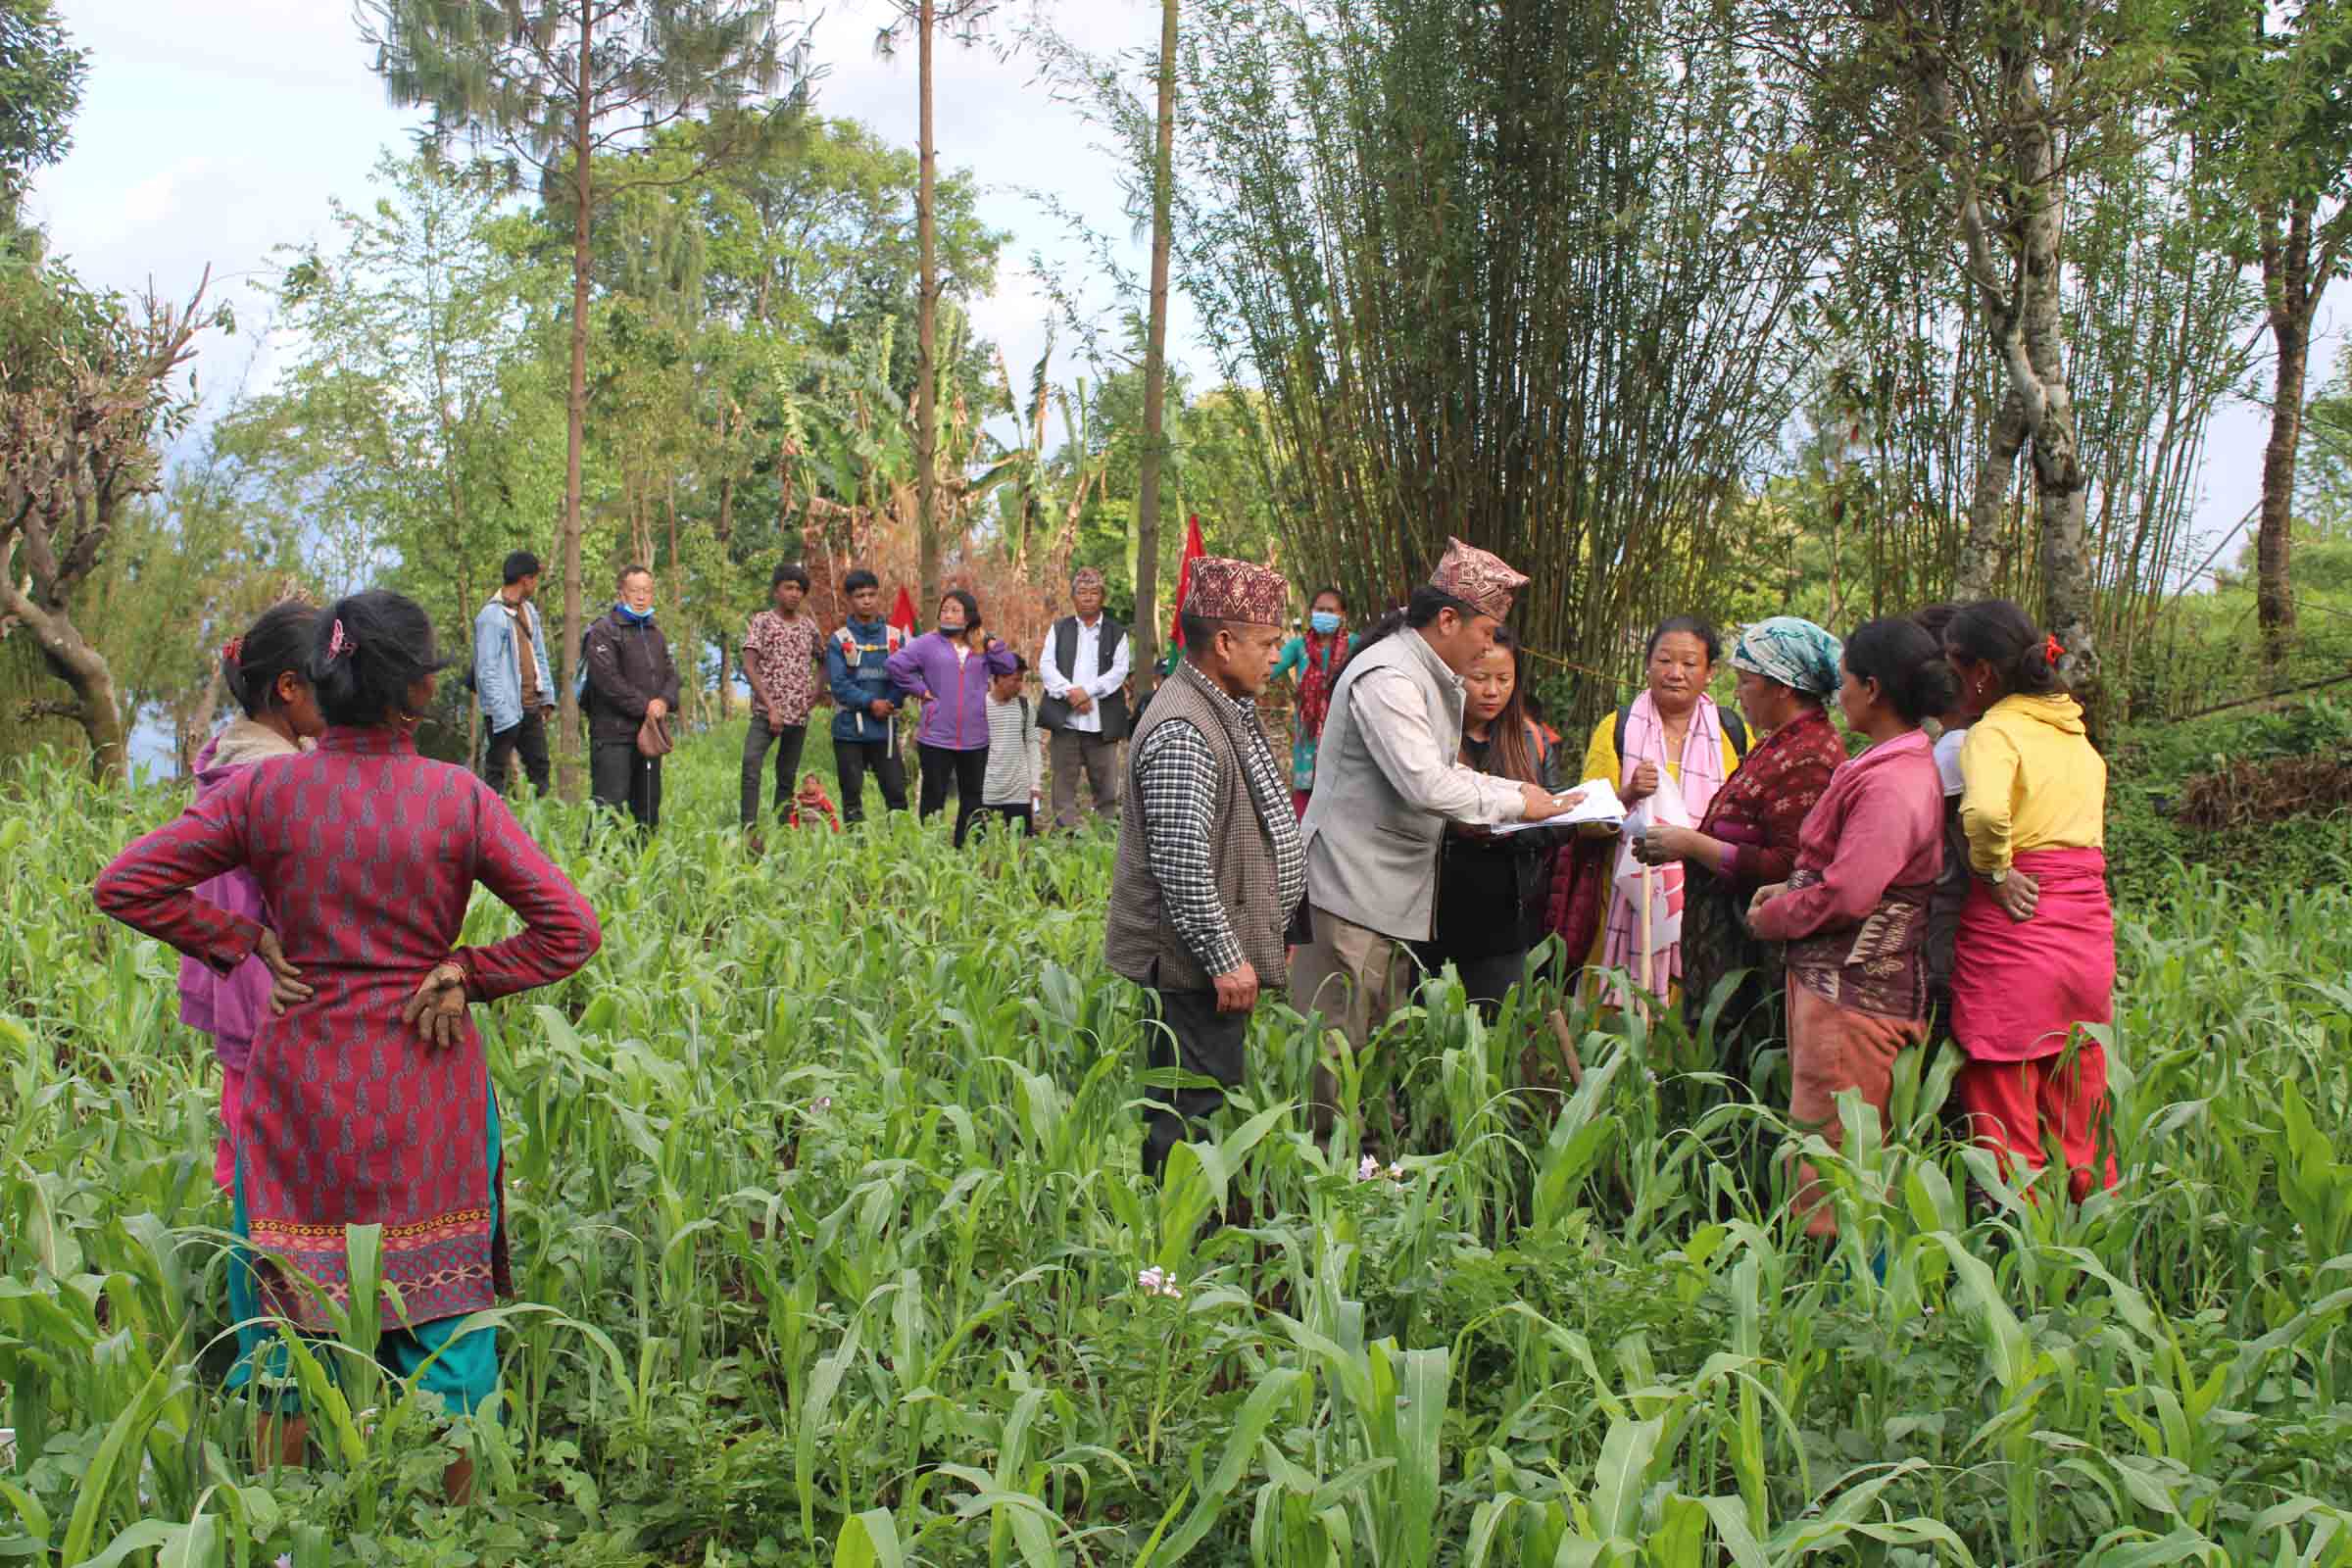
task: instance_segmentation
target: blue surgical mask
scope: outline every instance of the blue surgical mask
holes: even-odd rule
[[[1310,613],[1310,625],[1315,633],[1326,636],[1334,635],[1341,629],[1342,617],[1338,612],[1317,611]]]

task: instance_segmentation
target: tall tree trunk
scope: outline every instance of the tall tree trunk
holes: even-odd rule
[[[2035,478],[2037,536],[2044,622],[2065,650],[2060,666],[2067,679],[2095,703],[2098,672],[2095,604],[2096,573],[2084,528],[2086,483],[2081,458],[2079,425],[2064,366],[2061,336],[2061,256],[2064,227],[2063,188],[2054,138],[2047,124],[2021,114],[2020,149],[2032,203],[2022,226],[2021,310],[2008,351],[2012,376],[2025,390],[2031,434],[2030,456]]]
[[[1957,566],[1955,590],[1960,600],[1994,598],[2001,589],[2001,537],[2015,481],[2017,464],[2027,433],[2025,404],[2016,386],[2005,388],[1988,430],[1985,451],[1975,477],[1968,515],[1967,535]]]
[[[2292,641],[2296,617],[2290,580],[2292,506],[2302,425],[2311,320],[2317,293],[2311,286],[2313,198],[2296,198],[2284,234],[2279,234],[2276,208],[2263,213],[2261,249],[2268,318],[2276,349],[2271,431],[2265,453],[2257,544],[2257,608],[2267,663],[2274,674],[2281,667]]]
[[[1160,483],[1165,455],[1166,342],[1169,308],[1169,276],[1172,242],[1172,156],[1174,135],[1179,0],[1162,0],[1162,23],[1157,83],[1156,134],[1152,180],[1152,240],[1144,397],[1144,440],[1140,461],[1136,534],[1134,664],[1140,676],[1156,664],[1156,570],[1159,553]]]
[[[935,608],[941,592],[940,530],[936,512],[937,411],[936,404],[936,305],[939,297],[935,215],[936,161],[933,79],[935,0],[921,0],[918,19],[919,167],[917,216],[919,253],[918,340],[915,450],[917,468],[917,519],[922,606]]]
[[[101,782],[121,778],[126,765],[126,733],[111,666],[101,652],[84,638],[65,611],[35,604],[14,585],[0,580],[0,611],[22,621],[30,632],[51,673],[66,683],[74,694],[73,704],[27,704],[29,711],[70,718],[80,725],[90,746],[92,772]]]
[[[565,498],[562,546],[564,579],[564,629],[560,648],[559,783],[562,799],[577,802],[584,793],[577,747],[580,709],[575,695],[575,676],[584,611],[582,564],[582,496],[590,263],[590,219],[592,192],[592,52],[595,7],[581,6],[576,105],[572,129],[574,221],[572,312],[570,325]]]

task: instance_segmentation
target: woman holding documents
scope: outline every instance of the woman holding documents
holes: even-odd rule
[[[1944,647],[1960,684],[1960,706],[1977,716],[1961,749],[1961,816],[1972,875],[1952,957],[1952,1030],[1968,1057],[1954,1093],[1980,1140],[2031,1174],[2043,1168],[2045,1141],[2057,1145],[2067,1167],[2067,1190],[2078,1200],[2116,1182],[2115,1151],[2103,1135],[2107,1109],[2105,1047],[2080,1026],[2110,1022],[2115,962],[2112,911],[2104,880],[2103,828],[2106,765],[2087,738],[2081,708],[2055,671],[2063,651],[2009,601],[1985,601],[1962,607],[1945,626]]]
[[[1666,619],[1650,635],[1645,648],[1646,690],[1632,703],[1601,718],[1590,738],[1582,778],[1611,782],[1627,808],[1648,807],[1642,816],[1686,827],[1697,824],[1747,750],[1747,729],[1737,715],[1723,711],[1705,692],[1722,649],[1715,627],[1690,615]],[[1603,860],[1591,849],[1578,858],[1577,882],[1557,928],[1570,943],[1591,942],[1589,964],[1625,971],[1635,985],[1669,1003],[1678,997],[1684,962],[1674,919],[1658,917],[1675,902],[1674,890],[1656,885],[1672,873],[1649,873],[1653,919],[1642,917],[1643,873],[1618,852],[1613,839]],[[1621,990],[1614,1000],[1621,1006],[1629,1000]]]
[[[1637,859],[1653,866],[1679,862],[1688,874],[1681,940],[1685,1019],[1695,1034],[1720,980],[1745,971],[1714,1025],[1724,1073],[1744,1087],[1751,1057],[1758,1045],[1782,1037],[1783,967],[1778,948],[1757,941],[1744,926],[1745,909],[1758,888],[1787,880],[1794,867],[1801,827],[1846,753],[1825,705],[1839,687],[1841,644],[1824,628],[1797,616],[1776,616],[1748,627],[1738,637],[1731,656],[1740,710],[1762,738],[1714,797],[1695,828],[1655,825],[1632,847]]]
[[[1943,796],[1922,719],[1947,707],[1954,677],[1934,638],[1908,618],[1868,621],[1844,642],[1839,701],[1847,725],[1869,743],[1869,750],[1840,765],[1802,827],[1794,869],[1787,882],[1760,889],[1749,913],[1750,929],[1763,940],[1787,943],[1790,1120],[1799,1133],[1817,1133],[1835,1150],[1842,1141],[1838,1097],[1850,1089],[1885,1120],[1896,1056],[1926,1038],[1926,982],[1922,956],[1929,899],[1941,868]],[[1834,1235],[1838,1225],[1809,1164],[1799,1164],[1792,1206],[1810,1235]]]
[[[1449,822],[1444,844],[1432,939],[1411,945],[1416,960],[1433,975],[1450,961],[1456,968],[1469,998],[1492,1019],[1508,992],[1523,981],[1528,951],[1543,936],[1552,856],[1565,829],[1538,828],[1506,833]],[[1496,630],[1494,644],[1464,673],[1465,706],[1459,756],[1463,763],[1486,774],[1536,784],[1556,795],[1561,792],[1559,755],[1526,714],[1524,696],[1525,655],[1517,635],[1504,625]]]

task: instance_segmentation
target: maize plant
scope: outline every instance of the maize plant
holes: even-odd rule
[[[1489,1023],[1443,973],[1339,1079],[1356,1118],[1388,1106],[1401,1131],[1378,1158],[1305,1113],[1321,1041],[1275,1000],[1257,1010],[1248,1083],[1153,1188],[1137,1174],[1145,1073],[1138,997],[1099,956],[1111,852],[1103,837],[949,846],[944,826],[895,814],[853,833],[774,833],[757,856],[732,828],[736,739],[720,731],[674,756],[665,827],[650,844],[555,801],[519,808],[603,914],[605,951],[564,986],[478,1011],[501,1103],[515,1298],[471,1325],[500,1329],[502,1395],[468,1418],[373,1368],[376,1236],[352,1229],[355,1304],[331,1336],[287,1341],[313,1427],[303,1465],[258,1452],[252,1412],[227,1391],[229,1211],[210,1176],[219,1083],[208,1043],[176,1022],[172,956],[97,916],[87,887],[120,845],[178,808],[172,791],[107,786],[36,763],[0,783],[0,1559],[35,1565],[626,1564],[1228,1565],[1403,1568],[1855,1564],[2352,1564],[2352,893],[2176,876],[2163,916],[2124,907],[2113,1077],[2122,1185],[2079,1204],[2013,1180],[1944,1129],[1950,1059],[1906,1057],[1886,1120],[1849,1102],[1838,1152],[1772,1108],[1786,1066],[1766,1054],[1760,1104],[1715,1081],[1708,1039],[1591,1012],[1549,973]],[[1841,1221],[1835,1247],[1806,1241],[1787,1219],[1788,1166],[1813,1160]],[[480,1466],[476,1500],[448,1507],[440,1473],[459,1446]],[[469,942],[512,929],[487,898],[468,914]],[[1562,1072],[1555,1008],[1580,1064]]]

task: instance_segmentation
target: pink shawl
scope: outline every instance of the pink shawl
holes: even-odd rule
[[[1679,769],[1679,787],[1693,823],[1703,818],[1715,795],[1727,780],[1723,762],[1724,735],[1716,704],[1702,694],[1689,723]],[[1662,774],[1668,771],[1666,732],[1651,696],[1646,690],[1631,706],[1626,728],[1625,755],[1620,758],[1619,790],[1627,788],[1635,770],[1643,760],[1657,763]],[[1620,893],[1610,898],[1600,962],[1606,967],[1625,969],[1638,987],[1642,966],[1638,929],[1641,919],[1636,902]],[[1679,983],[1683,969],[1678,940],[1659,947],[1655,973],[1661,988]]]

